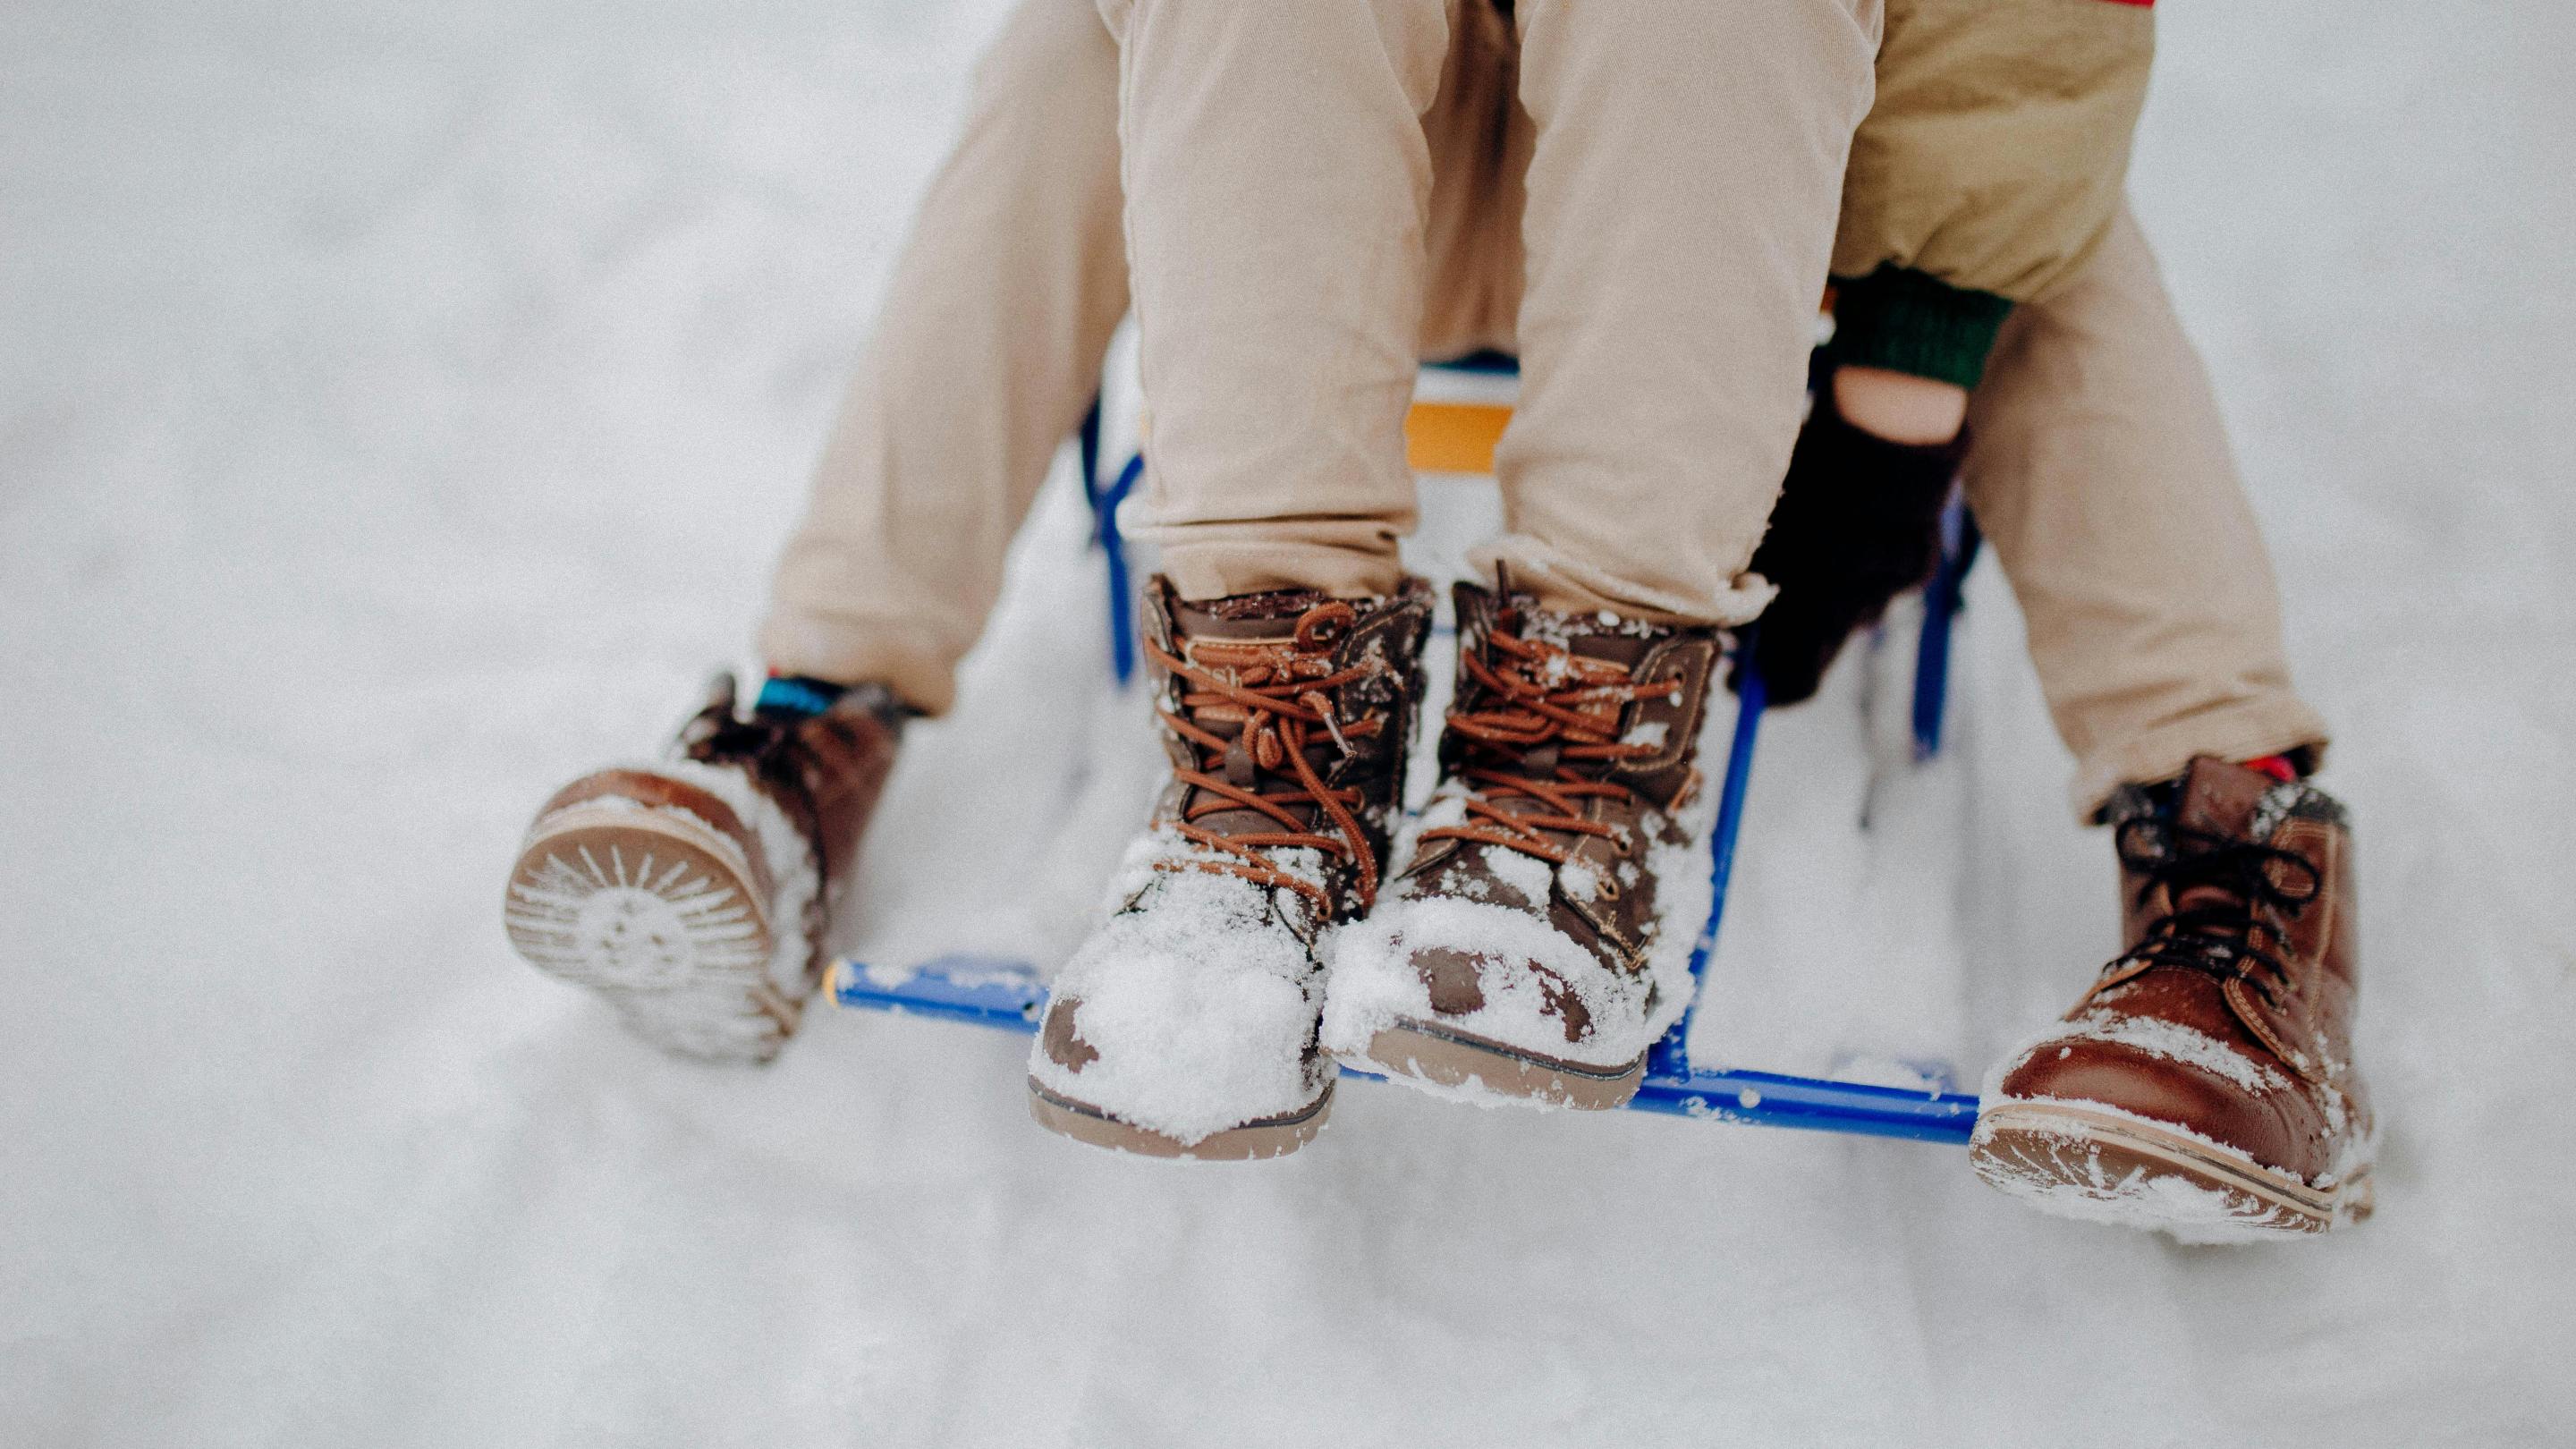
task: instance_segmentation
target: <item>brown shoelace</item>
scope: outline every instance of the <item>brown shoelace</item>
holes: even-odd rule
[[[1334,600],[1305,611],[1289,640],[1195,641],[1181,658],[1147,641],[1148,654],[1189,686],[1182,698],[1183,712],[1159,711],[1169,726],[1204,754],[1194,768],[1176,768],[1174,778],[1204,794],[1173,824],[1187,840],[1236,859],[1156,862],[1160,870],[1206,870],[1300,893],[1327,914],[1331,904],[1326,888],[1277,868],[1262,852],[1282,848],[1310,848],[1354,864],[1361,910],[1374,902],[1380,865],[1354,810],[1364,802],[1361,790],[1328,787],[1305,754],[1319,729],[1347,753],[1352,741],[1376,736],[1384,722],[1374,718],[1343,722],[1334,717],[1329,692],[1366,677],[1379,667],[1374,662],[1334,671],[1328,654],[1358,618],[1352,605]],[[1222,834],[1193,822],[1232,809],[1252,809],[1278,822],[1280,830]],[[1292,776],[1290,787],[1258,791],[1236,784],[1223,773],[1238,749],[1259,770]],[[1318,810],[1338,834],[1320,834],[1294,811],[1301,806]],[[1202,725],[1239,721],[1232,739]]]
[[[1585,778],[1565,761],[1617,761],[1656,755],[1663,747],[1613,738],[1626,703],[1679,691],[1679,680],[1637,683],[1623,665],[1576,656],[1562,647],[1493,631],[1479,653],[1461,654],[1465,671],[1494,698],[1483,709],[1450,711],[1447,728],[1497,754],[1517,754],[1551,744],[1557,746],[1552,778],[1542,778],[1528,769],[1473,763],[1456,774],[1472,791],[1465,797],[1466,823],[1423,830],[1420,840],[1451,838],[1503,847],[1562,865],[1572,850],[1549,839],[1546,832],[1611,838],[1624,855],[1630,848],[1613,826],[1583,818],[1585,798],[1633,801],[1635,792],[1625,785]],[[1534,799],[1542,810],[1506,811],[1499,802]],[[1499,656],[1503,669],[1490,665],[1485,655]]]

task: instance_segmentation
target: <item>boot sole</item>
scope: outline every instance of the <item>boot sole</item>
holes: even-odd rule
[[[1381,1029],[1371,1037],[1364,1064],[1392,1078],[1410,1078],[1445,1088],[1478,1088],[1497,1096],[1544,1106],[1588,1111],[1621,1109],[1635,1096],[1644,1075],[1645,1054],[1622,1066],[1600,1067],[1570,1062],[1401,1017],[1395,1026]]]
[[[2141,1206],[2158,1180],[2176,1180],[2224,1200],[2226,1218],[2215,1222],[2175,1219],[2176,1228],[2220,1228],[2219,1236],[2267,1237],[2317,1234],[2362,1221],[2373,1212],[2374,1194],[2369,1166],[2361,1167],[2332,1189],[2317,1189],[2287,1175],[2217,1151],[2203,1142],[2126,1117],[2063,1103],[2005,1102],[1981,1113],[1971,1144],[1971,1164],[1986,1183],[2058,1215],[2143,1225],[2151,1210]]]
[[[796,1028],[803,1004],[780,990],[769,974],[775,935],[739,847],[722,833],[676,810],[600,800],[564,807],[538,822],[513,869],[505,905],[505,926],[514,948],[538,970],[600,993],[636,1035],[677,1054],[719,1062],[767,1062]]]
[[[1028,1083],[1028,1101],[1032,1118],[1045,1129],[1087,1144],[1150,1157],[1207,1161],[1261,1160],[1283,1156],[1302,1148],[1318,1136],[1328,1117],[1334,1093],[1330,1083],[1314,1103],[1294,1113],[1260,1119],[1220,1131],[1191,1144],[1119,1119],[1100,1108],[1055,1094],[1031,1078]]]

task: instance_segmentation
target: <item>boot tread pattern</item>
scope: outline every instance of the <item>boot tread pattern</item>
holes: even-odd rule
[[[797,1021],[798,1009],[767,977],[774,939],[733,842],[673,811],[646,811],[617,801],[578,805],[540,823],[523,850],[508,889],[504,923],[515,949],[539,970],[601,993],[637,1035],[676,1053],[718,1061],[764,1061],[774,1056]]]

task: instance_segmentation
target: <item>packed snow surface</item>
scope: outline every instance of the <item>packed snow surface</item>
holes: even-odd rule
[[[2500,1445],[2562,1442],[2575,1413],[2575,934],[2567,908],[2576,660],[2576,284],[2566,266],[2576,11],[2532,0],[2459,11],[2385,0],[2159,8],[2163,56],[2135,173],[2137,203],[2217,376],[2280,566],[2301,682],[2341,731],[2326,783],[2355,806],[2367,983],[2359,1051],[2383,1125],[2374,1220],[2324,1240],[2220,1250],[2045,1216],[1979,1184],[1959,1150],[1616,1114],[1475,1113],[1419,1093],[1352,1083],[1319,1142],[1282,1162],[1166,1171],[1050,1137],[1027,1122],[1021,1038],[822,1007],[772,1070],[730,1071],[665,1060],[504,945],[501,887],[527,813],[573,773],[657,747],[711,663],[737,656],[832,404],[999,0],[130,5],[36,0],[0,9],[0,668],[12,692],[0,795],[0,1434],[10,1445],[999,1445]],[[2114,947],[2110,843],[2073,827],[2009,595],[1981,568],[1964,626],[1955,750],[1933,770],[1902,768],[1899,661],[1855,655],[1815,703],[1767,725],[1701,1060],[1963,1082],[2069,1004]],[[1081,940],[1155,773],[1138,702],[1107,695],[1078,507],[1058,477],[957,716],[910,739],[840,944],[896,970],[942,954],[1061,963]]]

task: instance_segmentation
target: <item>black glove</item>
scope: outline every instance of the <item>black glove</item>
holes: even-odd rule
[[[1760,618],[1753,652],[1773,704],[1794,704],[1812,696],[1826,670],[1854,630],[1877,620],[1894,596],[1927,580],[1940,556],[1940,519],[1967,443],[1966,433],[1946,444],[1925,446],[1897,444],[1863,432],[1840,416],[1828,371],[1818,382],[1813,408],[1799,438],[1767,532],[1750,565],[1781,592]],[[1731,688],[1739,682],[1741,659],[1728,679]]]

